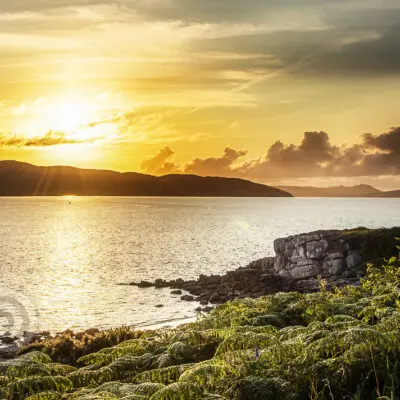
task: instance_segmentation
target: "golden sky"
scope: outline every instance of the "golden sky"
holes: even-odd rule
[[[344,183],[369,182],[385,188],[400,187],[400,130],[392,128],[400,125],[399,101],[400,79],[400,0],[389,0],[177,0],[2,0],[0,4],[0,159],[14,159],[42,165],[66,164],[82,167],[140,171],[157,174],[180,172],[243,177],[270,183],[325,182]]]

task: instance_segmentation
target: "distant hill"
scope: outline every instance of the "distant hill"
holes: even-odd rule
[[[292,197],[292,195],[280,189],[235,178],[203,177],[192,175],[168,175],[160,177],[131,172],[123,173],[105,170],[85,169],[63,166],[42,167],[15,161],[0,161],[0,196],[47,196],[70,195],[101,196],[188,196],[233,197]]]
[[[368,197],[385,198],[400,198],[400,190],[396,190],[392,191],[380,192],[380,193],[368,196]]]
[[[290,193],[296,197],[363,197],[378,196],[384,192],[381,191],[369,185],[365,185],[361,185],[351,186],[339,186],[320,188],[322,187],[303,186],[305,187],[297,186],[279,186],[278,188],[282,190],[286,191]]]

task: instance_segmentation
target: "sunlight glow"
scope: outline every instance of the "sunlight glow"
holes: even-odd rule
[[[93,107],[86,101],[74,98],[72,99],[60,100],[50,105],[48,109],[49,113],[49,117],[48,124],[54,129],[69,133],[73,131],[88,122],[93,114]]]

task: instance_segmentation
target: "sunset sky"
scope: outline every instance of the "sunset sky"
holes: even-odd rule
[[[0,159],[13,159],[43,165],[59,164],[160,174],[182,172],[209,175],[237,176],[268,183],[311,184],[340,184],[370,183],[385,189],[400,188],[400,81],[400,0],[13,0],[1,0],[0,5]]]

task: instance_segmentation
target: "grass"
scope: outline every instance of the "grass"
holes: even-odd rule
[[[195,322],[172,329],[160,329],[152,331],[137,331],[127,328],[103,332],[94,336],[77,338],[67,334],[59,338],[32,345],[22,350],[20,358],[0,363],[0,399],[59,399],[158,400],[235,399],[239,400],[278,399],[282,400],[311,399],[400,399],[400,270],[395,266],[396,258],[392,258],[381,268],[369,266],[367,276],[360,287],[349,287],[333,292],[327,291],[321,281],[321,291],[313,294],[281,293],[260,298],[239,300],[220,305],[214,311]]]

